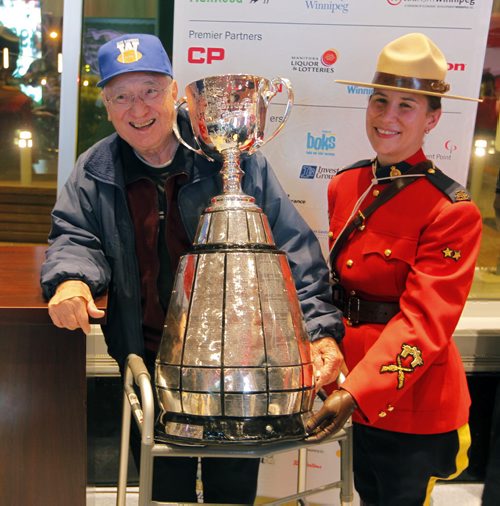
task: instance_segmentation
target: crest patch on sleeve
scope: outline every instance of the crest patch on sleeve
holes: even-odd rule
[[[402,345],[402,351],[396,357],[396,363],[384,365],[380,368],[380,373],[397,373],[397,389],[401,389],[404,387],[405,375],[414,372],[415,368],[424,364],[421,351],[415,346],[411,346],[404,343]],[[414,359],[410,363],[405,359],[410,356]]]

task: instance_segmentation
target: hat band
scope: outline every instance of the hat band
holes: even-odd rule
[[[441,80],[424,79],[402,76],[380,72],[376,72],[374,77],[372,83],[376,85],[381,85],[413,90],[422,92],[441,93],[446,93],[450,88],[449,84]]]

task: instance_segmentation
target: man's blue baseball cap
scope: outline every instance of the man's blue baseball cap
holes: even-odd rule
[[[161,42],[156,36],[148,34],[126,34],[111,40],[101,46],[98,52],[98,62],[101,79],[96,86],[103,87],[113,78],[124,73],[133,72],[157,72],[168,76],[173,77],[172,66],[168,56]]]

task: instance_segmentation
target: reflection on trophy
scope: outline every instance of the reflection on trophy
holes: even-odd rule
[[[200,444],[271,442],[280,439],[299,439],[305,436],[304,422],[311,412],[314,395],[314,376],[309,343],[290,268],[285,254],[276,248],[266,215],[255,203],[255,199],[241,192],[240,156],[252,153],[277,135],[288,118],[293,102],[293,93],[288,80],[276,78],[271,81],[257,76],[240,74],[214,76],[196,81],[186,87],[186,97],[176,104],[177,110],[187,103],[191,124],[198,147],[191,147],[176,133],[181,143],[208,158],[222,159],[223,194],[216,196],[201,216],[192,251],[181,258],[175,281],[156,364],[156,383],[161,412],[158,425],[166,441]],[[280,83],[289,94],[283,121],[265,141],[264,134],[267,108]]]

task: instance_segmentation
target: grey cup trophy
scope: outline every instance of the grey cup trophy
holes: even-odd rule
[[[240,157],[252,153],[278,134],[289,116],[293,101],[293,92],[289,82],[281,77],[270,80],[258,76],[237,74],[207,77],[186,86],[186,96],[176,104],[176,110],[187,104],[191,124],[198,147],[190,147],[175,129],[180,143],[208,158],[222,160],[223,194],[213,197],[200,219],[192,251],[180,258],[156,364],[156,386],[161,412],[157,426],[164,440],[186,444],[260,443],[286,439],[299,439],[305,436],[304,422],[311,412],[314,395],[314,376],[310,347],[291,271],[285,253],[276,248],[267,218],[252,197],[242,192]],[[288,98],[283,120],[266,141],[263,137],[269,101],[277,94],[278,84],[288,92]]]

